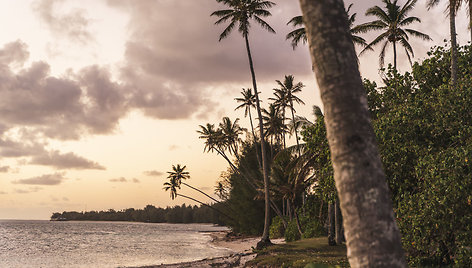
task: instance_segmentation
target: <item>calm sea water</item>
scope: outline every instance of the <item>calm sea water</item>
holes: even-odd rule
[[[207,232],[225,230],[227,228],[201,224],[161,224],[117,222],[63,222],[0,220],[0,268],[30,267],[116,267],[137,266],[173,263],[226,255],[233,252],[226,249],[213,247],[209,242],[211,238]]]

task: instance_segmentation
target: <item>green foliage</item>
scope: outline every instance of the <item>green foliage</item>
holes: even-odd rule
[[[301,238],[300,233],[298,232],[296,220],[294,219],[290,221],[289,220],[287,227],[285,231],[284,237],[286,242],[290,242],[298,240]]]
[[[472,198],[472,183],[470,163],[472,156],[472,114],[469,109],[472,105],[472,55],[470,47],[463,47],[459,49],[460,78],[455,89],[449,86],[450,74],[449,68],[450,54],[447,48],[435,47],[427,54],[431,57],[414,65],[411,73],[399,74],[390,67],[384,77],[385,86],[379,88],[376,84],[366,80],[364,84],[368,95],[369,106],[388,182],[390,187],[405,248],[410,264],[432,266],[455,264],[460,267],[466,267],[471,265],[472,223],[472,207],[470,203]]]
[[[285,229],[282,219],[278,216],[277,216],[272,219],[272,222],[270,226],[269,233],[271,239],[275,239],[284,237]]]
[[[303,227],[303,234],[302,238],[311,238],[324,236],[326,235],[326,231],[324,227],[321,222],[317,219],[312,217],[302,216],[300,219],[302,227]]]

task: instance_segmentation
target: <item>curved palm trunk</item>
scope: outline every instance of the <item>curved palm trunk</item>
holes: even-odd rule
[[[200,190],[199,189],[192,186],[184,182],[182,182],[180,183],[192,189],[197,191],[206,196],[217,203],[221,203],[221,202],[213,198],[204,192]]]
[[[468,12],[469,10],[469,28],[471,36],[471,40],[470,40],[472,44],[472,0],[468,0],[469,7]]]
[[[396,41],[391,42],[393,43],[394,60],[394,69],[397,70],[397,56],[396,45]]]
[[[244,35],[248,57],[250,68],[253,86],[255,92],[256,102],[256,108],[259,119],[259,125],[261,140],[261,146],[262,164],[264,184],[265,200],[265,218],[264,229],[263,234],[261,240],[258,244],[258,248],[263,247],[268,244],[271,244],[269,237],[270,212],[270,208],[269,199],[270,199],[269,192],[269,184],[268,171],[269,171],[264,138],[263,131],[263,124],[261,111],[259,98],[256,81],[255,73],[249,44],[248,35]]]
[[[342,0],[300,0],[313,63],[325,110],[325,119],[336,184],[343,216],[348,256],[351,267],[407,267],[401,244],[401,239],[393,212],[389,191],[379,155],[367,105],[367,99],[358,68],[355,50],[349,30],[347,18]]]
[[[251,110],[249,108],[249,115],[251,128],[254,140],[254,143],[256,143],[257,139],[255,134],[252,120]],[[262,168],[261,160],[261,156],[258,151],[256,146],[256,153],[257,157],[256,157],[258,162],[259,168]]]
[[[225,216],[235,222],[237,221],[233,218],[224,213],[217,209],[211,206],[200,201],[188,196],[177,193],[175,194],[178,196],[182,196],[180,197],[186,198],[193,201],[210,208]]]
[[[455,10],[455,6],[452,2],[449,5],[450,30],[451,40],[451,83],[453,88],[457,87],[456,86],[457,80],[457,44],[456,33],[455,18],[456,14]]]
[[[292,118],[294,126],[294,130],[296,139],[298,154],[299,158],[301,156],[300,145],[299,143],[297,130],[295,126],[295,120],[293,108],[293,101],[291,101],[291,108]]]

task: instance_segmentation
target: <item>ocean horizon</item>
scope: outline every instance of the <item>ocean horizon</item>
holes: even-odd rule
[[[226,227],[209,224],[179,224],[157,223],[74,221],[22,220],[0,220],[0,267],[40,267],[44,268],[55,267],[130,267],[178,263],[228,255],[233,253],[231,250],[214,246],[210,243],[211,239],[209,232],[226,231]]]

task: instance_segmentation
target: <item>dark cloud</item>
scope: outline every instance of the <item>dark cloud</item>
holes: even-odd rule
[[[160,171],[154,170],[150,170],[152,171],[144,171],[143,173],[148,176],[162,176],[166,173]]]
[[[120,183],[127,182],[126,178],[122,177],[118,178],[116,178],[108,180],[111,182],[118,182]]]
[[[0,173],[6,173],[10,171],[12,169],[8,166],[0,166]]]
[[[106,168],[95,162],[88,160],[73,153],[69,153],[63,154],[58,151],[52,151],[40,155],[34,156],[29,164],[34,164],[41,165],[50,166],[54,167],[58,169],[92,169],[103,170]]]
[[[48,186],[61,184],[64,180],[68,180],[66,179],[68,178],[64,177],[65,173],[56,173],[52,174],[47,174],[40,176],[24,179],[17,180],[12,182],[12,183],[17,184],[38,185],[48,185]]]
[[[6,65],[15,60],[22,60],[27,53],[23,50],[23,53],[14,53],[16,58],[0,57],[0,66],[4,66],[0,70],[0,112],[2,116],[0,120],[0,130],[4,132],[15,127],[27,127],[37,135],[41,134],[47,137],[64,140],[71,139],[79,139],[82,135],[95,134],[110,134],[117,128],[119,120],[128,112],[126,89],[111,80],[110,72],[105,68],[97,66],[90,66],[68,76],[58,78],[49,75],[50,67],[46,62],[34,62],[30,67],[24,68],[15,73]],[[0,54],[9,52],[14,47],[24,47],[18,42],[8,44],[0,50]]]
[[[109,5],[131,13],[129,26],[132,34],[126,45],[125,61],[126,65],[122,71],[122,78],[134,93],[131,99],[131,106],[143,110],[147,116],[167,119],[186,118],[196,114],[200,116],[213,112],[217,105],[211,98],[213,94],[208,88],[215,85],[238,83],[245,87],[250,85],[250,76],[244,40],[236,30],[227,40],[218,43],[218,37],[224,27],[213,25],[217,18],[209,16],[214,11],[225,7],[212,0],[194,1],[119,1],[109,0]],[[272,35],[254,25],[250,37],[258,81],[273,81],[291,73],[297,75],[311,73],[308,53],[301,49],[294,52],[284,36],[291,29],[285,24],[291,17],[300,13],[296,0],[276,1],[280,4],[272,10],[274,17],[266,19],[280,34]],[[176,21],[176,17],[186,17]]]
[[[6,44],[2,50],[0,50],[0,63],[3,64],[8,65],[14,63],[12,64],[22,65],[29,57],[29,53],[27,47],[27,45],[20,40],[17,40],[17,41],[9,43]]]
[[[33,9],[36,13],[42,22],[46,24],[49,30],[55,35],[67,37],[70,41],[85,43],[93,39],[92,36],[88,30],[89,23],[89,19],[87,18],[84,10],[77,9],[73,10],[66,14],[60,14],[57,10],[63,1],[59,0],[39,0],[33,3]]]

